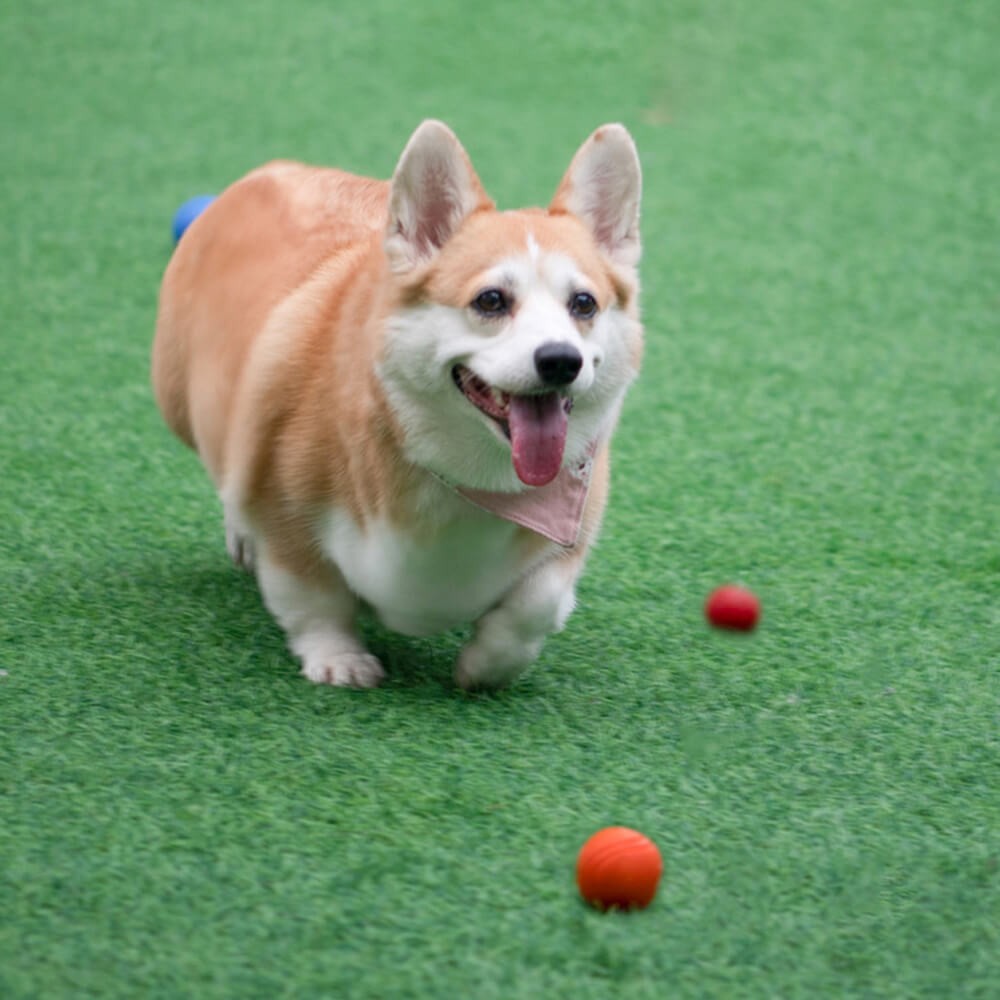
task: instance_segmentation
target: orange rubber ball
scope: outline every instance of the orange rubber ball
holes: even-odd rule
[[[662,858],[656,845],[641,833],[626,827],[612,826],[600,830],[584,844],[578,856],[576,870],[577,885],[584,900],[601,910],[617,907],[622,909],[645,908],[654,898],[662,871]]]

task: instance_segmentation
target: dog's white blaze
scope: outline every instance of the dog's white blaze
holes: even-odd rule
[[[577,267],[572,258],[559,252],[550,251],[541,258],[539,265],[539,274],[541,279],[562,304],[567,304],[570,294],[575,291],[590,291],[590,282]]]
[[[509,257],[499,262],[486,273],[483,284],[509,287],[519,302],[534,293],[547,294],[563,305],[567,302],[571,291],[588,290],[590,283],[569,255],[555,251],[543,251],[530,236],[528,256],[521,255]]]
[[[475,619],[499,601],[525,571],[523,554],[513,542],[517,526],[482,513],[468,506],[468,517],[450,525],[447,532],[428,538],[418,537],[383,520],[372,520],[363,529],[348,513],[336,510],[328,513],[321,541],[328,555],[335,561],[351,589],[372,607],[382,622],[392,630],[411,635],[432,634]]]

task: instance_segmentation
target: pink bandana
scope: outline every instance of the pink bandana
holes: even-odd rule
[[[593,469],[593,461],[597,446],[595,441],[582,460],[563,468],[552,481],[542,487],[528,487],[524,493],[508,493],[453,487],[461,496],[482,509],[533,531],[564,547],[572,547],[578,539]]]

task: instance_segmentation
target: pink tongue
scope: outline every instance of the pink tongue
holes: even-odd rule
[[[508,419],[512,444],[512,454],[515,471],[521,481],[531,486],[542,486],[553,480],[560,471],[566,437],[568,421],[562,400],[556,392],[531,396],[511,396]]]

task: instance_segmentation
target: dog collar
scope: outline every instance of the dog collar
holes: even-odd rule
[[[539,487],[529,487],[525,492],[515,493],[485,491],[447,484],[465,499],[481,509],[533,531],[564,547],[572,547],[578,540],[591,479],[597,446],[595,441],[589,448],[584,458],[563,468],[550,483]]]

